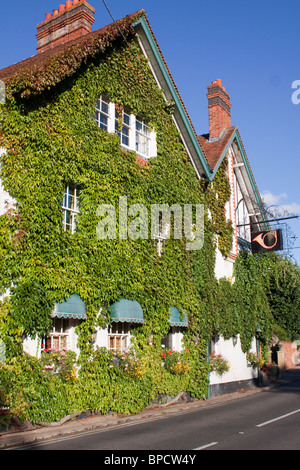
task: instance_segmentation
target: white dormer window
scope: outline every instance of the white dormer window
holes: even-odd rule
[[[143,158],[148,159],[157,155],[156,136],[156,132],[150,128],[146,122],[133,114],[128,110],[124,110],[120,109],[113,103],[103,96],[102,96],[97,100],[96,109],[96,121],[99,127],[104,130],[111,133],[117,133],[120,139],[121,145],[124,149],[134,151]]]

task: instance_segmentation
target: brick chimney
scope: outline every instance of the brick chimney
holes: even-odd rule
[[[37,25],[37,34],[38,44],[37,51],[40,53],[72,40],[80,37],[91,32],[94,18],[95,9],[88,4],[86,0],[68,0],[65,4],[61,4],[58,9],[53,10],[53,13],[47,13],[44,21]]]
[[[210,84],[207,88],[208,92],[207,95],[208,101],[209,123],[209,139],[211,140],[219,138],[220,135],[223,130],[231,126],[231,113],[230,109],[231,107],[230,96],[225,90],[220,79],[217,79]]]

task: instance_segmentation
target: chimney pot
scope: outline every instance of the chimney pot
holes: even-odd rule
[[[230,96],[222,85],[222,79],[217,79],[207,86],[208,91],[207,95],[208,101],[209,127],[209,136],[210,140],[218,139],[223,130],[231,126],[231,107]]]
[[[51,49],[59,45],[67,43],[68,41],[78,39],[78,38],[91,32],[94,21],[94,17],[95,9],[84,0],[66,0],[66,4],[61,4],[58,9],[53,10],[53,15],[47,13],[45,21],[37,25],[37,33],[38,45],[37,49],[38,53]]]

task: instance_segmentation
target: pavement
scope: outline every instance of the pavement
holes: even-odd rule
[[[233,400],[237,400],[254,394],[261,393],[268,390],[297,381],[300,377],[300,368],[295,367],[281,374],[280,378],[266,386],[246,389],[233,393],[211,398],[207,400],[196,400],[189,402],[179,397],[166,404],[156,405],[151,405],[138,414],[126,416],[122,415],[93,415],[79,419],[71,419],[67,422],[38,426],[26,425],[22,428],[0,432],[0,450],[10,449],[39,442],[45,440],[69,436],[83,432],[94,431],[101,429],[117,427],[131,423],[135,423],[158,419],[164,416],[191,411],[195,409],[214,406]]]

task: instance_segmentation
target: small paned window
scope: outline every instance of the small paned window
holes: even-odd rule
[[[61,318],[54,318],[53,321],[53,326],[52,330],[48,335],[46,339],[46,347],[53,349],[61,350],[64,348],[68,348],[69,334],[68,335],[69,320]]]
[[[79,213],[79,188],[75,185],[67,185],[65,189],[63,200],[62,208],[63,212],[63,227],[65,231],[71,231],[73,234],[76,230],[76,218]]]
[[[139,155],[147,157],[151,156],[150,155],[150,131],[149,127],[145,124],[145,122],[137,118],[136,121],[136,151]]]
[[[119,135],[121,143],[121,145],[128,147],[130,147],[130,136],[131,124],[130,126],[131,121],[130,114],[127,113],[123,111],[122,116],[116,112],[115,115],[115,132]]]
[[[119,323],[113,323],[109,330],[108,336],[109,340],[108,348],[111,350],[116,350],[127,349],[129,346],[129,335],[130,331],[129,324],[127,323],[117,322]]]
[[[109,101],[102,97],[99,98],[101,99],[97,100],[96,111],[96,120],[99,127],[104,130],[108,131],[109,113]]]
[[[125,110],[116,105],[103,96],[102,96],[97,100],[95,117],[98,126],[102,129],[110,133],[115,133],[119,136],[121,146],[128,150],[135,151],[137,155],[145,159],[157,156],[156,132],[148,126],[148,124],[142,119],[137,117],[127,109]]]

